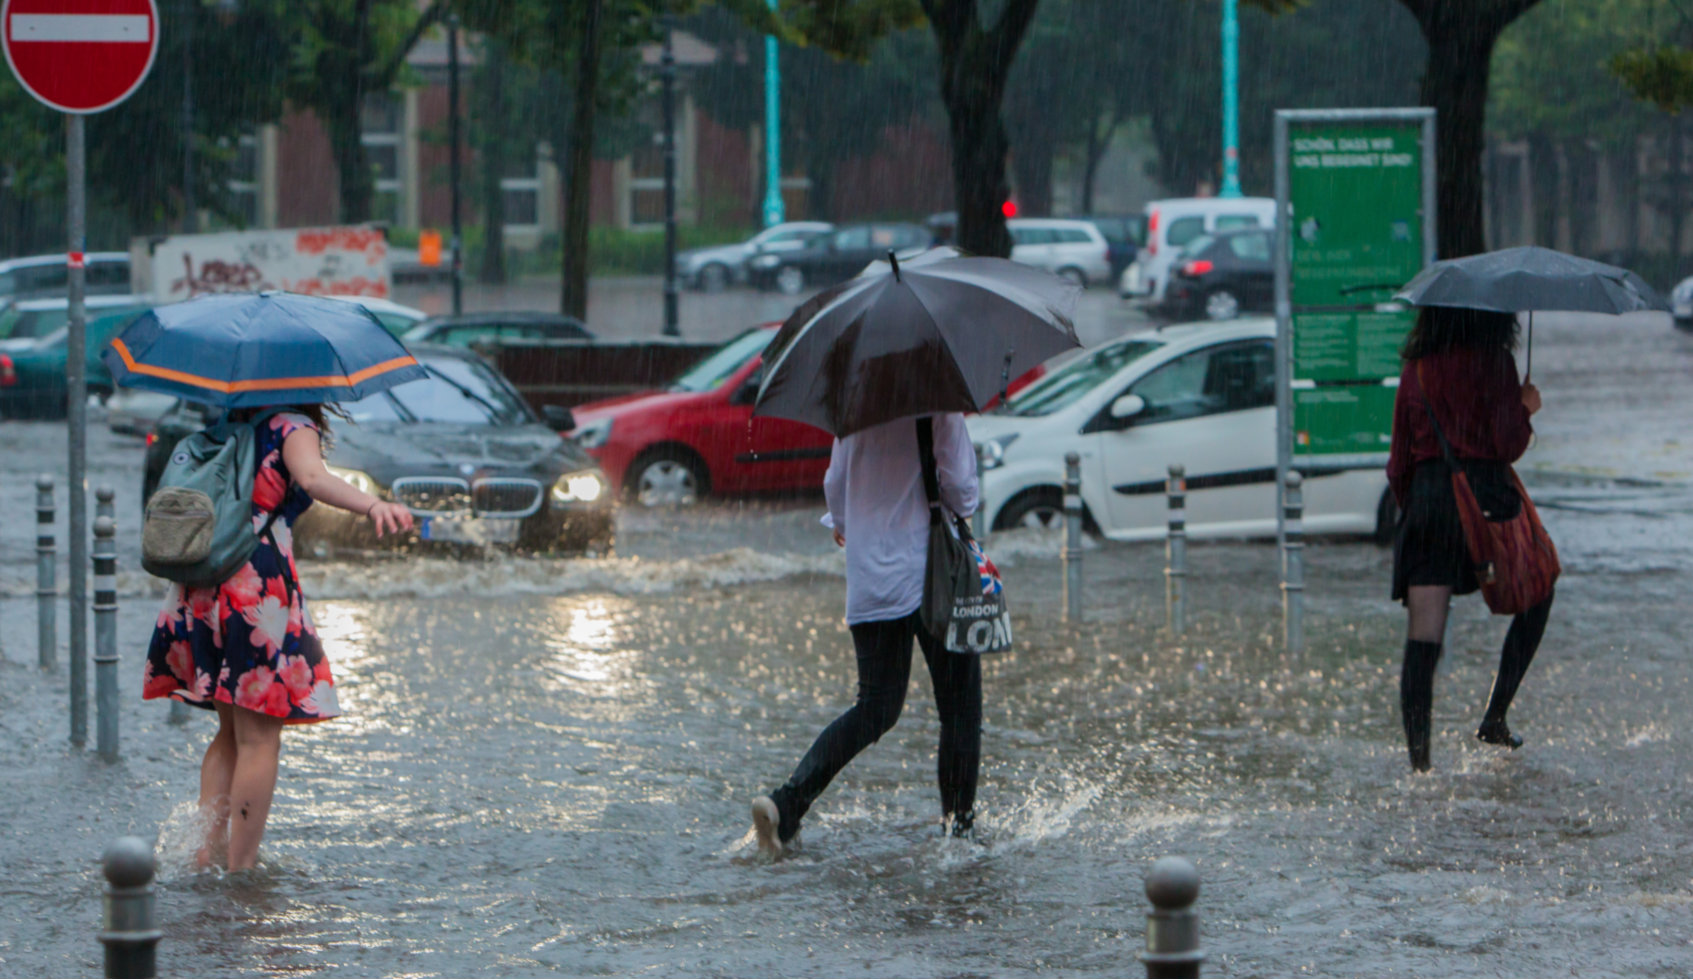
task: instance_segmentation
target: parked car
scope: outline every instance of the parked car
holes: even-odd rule
[[[786,295],[795,295],[809,287],[823,287],[846,280],[858,274],[872,261],[885,258],[890,249],[899,254],[913,254],[927,248],[932,240],[930,231],[921,225],[898,223],[876,223],[841,227],[812,239],[802,248],[785,252],[758,254],[748,261],[748,273],[753,283],[764,290],[773,288]]]
[[[1086,521],[1106,537],[1123,541],[1154,540],[1164,535],[1168,516],[1165,489],[1168,466],[1182,464],[1187,472],[1187,530],[1191,537],[1267,536],[1276,533],[1274,322],[1262,318],[1221,323],[1191,324],[1138,333],[1099,347],[1062,364],[1009,400],[1006,413],[972,416],[967,425],[984,456],[983,506],[992,529],[1061,526],[1065,453],[1079,454]],[[1305,483],[1305,529],[1315,533],[1390,534],[1396,517],[1382,469],[1309,471]]]
[[[613,488],[625,498],[644,506],[689,505],[710,494],[727,495],[820,488],[833,443],[829,433],[798,422],[752,415],[764,350],[777,331],[774,325],[744,331],[678,377],[665,389],[576,406],[574,438],[602,466]]]
[[[33,298],[62,296],[68,288],[68,270],[64,253],[19,258],[0,261],[0,298]],[[127,252],[94,252],[85,254],[85,296],[130,294],[130,260]]]
[[[1084,288],[1091,282],[1110,281],[1109,243],[1092,222],[1071,219],[1015,218],[1005,222],[1014,244],[1009,257],[1014,261],[1042,268]]]
[[[1674,325],[1683,330],[1693,331],[1693,276],[1680,281],[1671,294],[1671,306]]]
[[[29,349],[40,339],[64,328],[69,322],[68,300],[62,296],[55,298],[24,299],[11,302],[0,314],[0,349],[18,351]],[[126,295],[85,296],[85,317],[91,319],[107,312],[150,305],[149,297]]]
[[[1141,299],[1154,308],[1163,302],[1171,268],[1187,245],[1202,234],[1246,227],[1274,228],[1274,199],[1241,197],[1235,198],[1208,197],[1157,200],[1146,205],[1146,239],[1135,259],[1123,272],[1119,280],[1119,294],[1127,299]]]
[[[408,506],[419,520],[415,532],[377,539],[363,517],[323,505],[311,507],[294,526],[296,549],[319,557],[335,549],[413,548],[440,545],[510,545],[525,550],[608,551],[614,536],[614,506],[605,475],[579,447],[557,435],[574,424],[567,410],[550,411],[545,425],[496,370],[470,350],[421,344],[411,349],[431,375],[343,406],[351,421],[335,420],[326,460],[332,473],[363,490]],[[204,425],[212,409],[179,401],[148,436],[143,478],[143,504],[156,488],[173,446]]]
[[[408,344],[416,342],[445,344],[450,346],[467,347],[478,341],[553,339],[592,339],[592,335],[581,321],[562,314],[537,311],[482,311],[471,313],[432,317],[412,326],[401,338]]]
[[[1201,236],[1190,243],[1174,266],[1164,301],[1156,312],[1175,320],[1201,319],[1220,320],[1236,319],[1243,311],[1272,312],[1274,302],[1274,270],[1270,232],[1266,230],[1244,229]]]
[[[802,248],[813,237],[831,230],[834,226],[829,222],[798,221],[780,223],[765,229],[744,242],[685,250],[676,255],[676,273],[685,287],[706,292],[719,292],[733,283],[745,283],[747,279],[746,262],[760,252],[778,253]]]
[[[134,388],[119,388],[106,398],[107,424],[114,433],[145,436],[163,415],[174,406],[176,399],[172,396]],[[331,297],[348,302],[355,302],[371,311],[390,333],[400,336],[426,316],[422,311],[387,300],[368,297]]]
[[[1094,225],[1106,239],[1109,247],[1109,257],[1111,265],[1110,280],[1115,282],[1135,256],[1137,251],[1145,239],[1145,216],[1140,214],[1130,215],[1081,215],[1076,217]]]
[[[66,417],[67,407],[68,328],[62,325],[54,332],[4,352],[12,362],[12,383],[0,385],[0,418],[27,418],[58,419]],[[112,380],[100,353],[137,316],[150,306],[133,304],[109,309],[85,322],[85,376],[88,394],[104,398],[114,390]]]

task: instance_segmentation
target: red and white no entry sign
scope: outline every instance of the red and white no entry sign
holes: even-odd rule
[[[0,0],[0,36],[8,64],[21,84],[40,101],[59,111],[80,114],[95,113],[114,106],[132,94],[149,72],[157,50],[159,17],[154,0]]]

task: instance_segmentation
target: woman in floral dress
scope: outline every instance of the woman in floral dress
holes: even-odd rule
[[[256,429],[257,468],[253,493],[253,527],[261,539],[250,561],[215,589],[172,586],[159,617],[146,661],[144,699],[169,697],[218,714],[219,727],[202,761],[199,803],[208,831],[197,859],[202,867],[215,863],[226,847],[229,870],[249,868],[255,865],[277,778],[281,730],[285,725],[323,721],[339,715],[331,670],[300,592],[292,545],[292,524],[315,500],[369,517],[378,536],[413,526],[408,509],[361,491],[329,473],[323,462],[320,432],[326,431],[322,406],[310,405],[261,418]]]

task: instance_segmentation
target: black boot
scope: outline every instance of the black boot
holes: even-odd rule
[[[1442,644],[1420,641],[1406,640],[1401,678],[1401,710],[1411,767],[1416,772],[1428,771],[1430,767],[1430,737],[1432,706],[1432,688],[1435,671],[1442,652]]]
[[[1485,743],[1507,746],[1514,751],[1523,744],[1522,738],[1512,733],[1506,722],[1506,715],[1521,681],[1534,657],[1548,621],[1552,598],[1548,597],[1543,603],[1514,617],[1502,647],[1500,665],[1484,717],[1476,733],[1476,738]]]

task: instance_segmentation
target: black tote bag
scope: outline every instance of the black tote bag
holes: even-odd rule
[[[949,652],[973,655],[1009,651],[1013,641],[1011,622],[999,573],[970,532],[967,521],[947,513],[940,499],[937,467],[934,454],[932,417],[922,417],[916,423],[924,486],[930,509],[926,575],[919,621]]]

